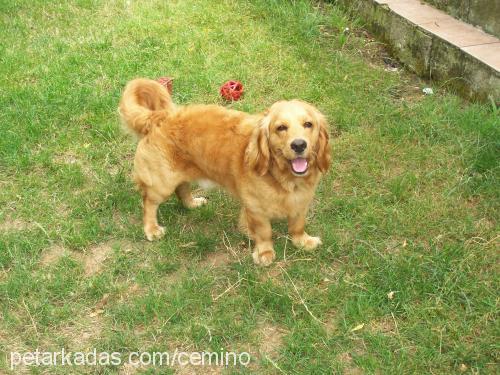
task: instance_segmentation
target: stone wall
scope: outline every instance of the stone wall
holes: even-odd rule
[[[373,32],[388,45],[394,55],[412,71],[425,78],[440,81],[442,85],[446,86],[467,99],[490,102],[491,99],[500,106],[500,72],[493,67],[481,61],[467,53],[461,48],[448,42],[405,18],[391,11],[388,5],[376,0],[337,0],[336,3],[359,16],[363,19],[367,28]]]

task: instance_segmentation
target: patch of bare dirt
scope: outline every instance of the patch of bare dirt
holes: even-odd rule
[[[124,365],[119,368],[118,373],[120,375],[133,375],[137,373],[141,368],[141,367],[139,364],[131,363],[126,362]]]
[[[32,226],[32,224],[23,220],[19,219],[12,219],[8,218],[1,223],[0,224],[0,231],[9,232],[16,231],[20,231],[28,229]]]
[[[338,326],[338,322],[337,315],[335,311],[331,311],[327,314],[326,319],[323,320],[325,324],[325,329],[328,335],[330,335],[337,331]]]
[[[278,281],[282,279],[282,274],[283,272],[282,267],[286,267],[285,266],[284,262],[276,262],[275,264],[270,267],[266,268],[264,274],[266,279],[270,278],[271,279],[276,280]],[[279,264],[282,263],[284,264]]]
[[[47,349],[59,350],[62,344],[66,351],[76,351],[87,352],[94,348],[95,343],[102,335],[106,323],[102,314],[103,308],[107,303],[108,295],[104,295],[102,299],[90,310],[83,310],[71,321],[59,326],[52,327],[50,331],[44,334],[43,342],[41,346]]]
[[[351,354],[347,352],[343,352],[337,356],[337,358],[341,363],[346,364],[351,364],[353,361],[353,359]]]
[[[219,365],[216,364],[214,357],[212,364],[208,363],[208,357],[204,357],[205,364],[201,365],[201,356],[200,359],[200,365],[195,365],[188,363],[184,363],[188,361],[188,358],[181,356],[182,365],[179,361],[179,356],[174,362],[173,354],[175,351],[179,352],[192,353],[200,351],[192,345],[186,345],[186,343],[174,342],[170,342],[165,350],[169,353],[169,361],[168,365],[174,370],[176,375],[217,375],[223,373],[226,367],[220,365],[221,358],[219,355]],[[136,366],[130,365],[128,366],[123,366],[119,373],[123,375],[132,375],[142,370],[148,369],[152,369],[154,365],[146,366]],[[231,365],[233,364],[231,356],[229,360]],[[199,361],[194,356],[192,360]],[[166,361],[166,356],[164,360]]]
[[[358,367],[354,364],[354,361],[352,356],[351,353],[347,352],[343,352],[337,356],[337,360],[344,365],[344,370],[343,374],[348,375],[361,375],[365,373]]]
[[[485,232],[487,232],[491,230],[495,227],[495,223],[493,221],[486,218],[482,218],[474,222],[475,229],[476,228],[480,233]]]
[[[103,330],[104,325],[105,325],[103,317],[99,314],[90,313],[88,315],[79,317],[75,321],[68,325],[58,329],[57,335],[63,337],[67,342],[67,349],[74,351],[86,351],[92,348],[93,341],[99,338]]]
[[[232,261],[232,255],[227,252],[222,250],[220,251],[219,251],[208,254],[208,256],[200,262],[200,265],[204,267],[217,267],[222,266],[228,264]]]
[[[20,353],[32,351],[34,349],[25,345],[17,335],[8,334],[3,332],[2,328],[0,326],[0,348],[5,349],[5,352],[16,352]],[[31,374],[30,366],[20,365],[15,368],[15,374]],[[0,368],[0,374],[3,374],[2,370]]]
[[[397,333],[396,332],[396,328],[394,320],[392,317],[385,317],[371,321],[368,325],[369,330],[374,333],[391,334]]]
[[[56,263],[59,259],[68,254],[68,252],[63,246],[56,244],[43,251],[40,261],[40,264],[45,267],[49,266]]]
[[[86,276],[91,276],[96,274],[100,272],[105,264],[105,260],[111,255],[112,251],[112,247],[113,243],[109,242],[99,244],[88,249],[83,253],[75,257],[82,262],[84,268],[84,272]]]
[[[178,269],[171,273],[170,273],[163,278],[163,285],[166,285],[171,286],[177,284],[185,276],[187,271],[187,267],[185,265],[181,265]]]
[[[176,367],[175,375],[179,375],[215,375],[222,374],[223,370],[226,367],[206,366],[197,366],[188,365],[184,366],[180,366]]]
[[[139,295],[145,293],[145,289],[140,286],[140,285],[136,283],[131,283],[124,291],[120,293],[119,297],[119,301],[122,302]]]
[[[283,337],[285,336],[286,332],[281,328],[268,322],[264,322],[259,324],[257,330],[257,334],[259,338],[260,345],[259,346],[259,351],[261,356],[273,359],[275,359],[278,357],[280,348],[283,343]]]
[[[400,253],[402,249],[406,247],[408,243],[406,239],[396,238],[389,238],[386,242],[384,252],[386,254],[392,254],[396,255]]]
[[[346,367],[344,371],[344,375],[364,375],[365,373],[363,370],[357,367]]]
[[[14,352],[23,352],[28,350],[28,347],[23,343],[21,341],[19,337],[14,337],[18,335],[14,335],[5,333],[1,328],[0,330],[0,347],[6,348],[10,351]]]

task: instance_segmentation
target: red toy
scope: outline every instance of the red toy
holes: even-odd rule
[[[223,98],[228,101],[235,101],[239,100],[242,95],[244,91],[242,83],[238,81],[232,81],[232,80],[223,84],[220,89],[220,93]]]
[[[171,77],[161,77],[157,79],[157,83],[158,82],[167,89],[170,95],[172,95],[173,89],[173,78]]]

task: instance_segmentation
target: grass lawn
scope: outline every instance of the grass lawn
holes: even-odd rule
[[[421,89],[430,85],[401,70],[385,70],[382,47],[361,30],[362,22],[331,6],[319,7],[308,1],[254,0],[102,1],[92,0],[52,1],[2,0],[0,10],[0,374],[9,373],[10,352],[49,351],[116,351],[125,354],[135,351],[247,351],[253,356],[249,367],[232,366],[221,372],[230,374],[493,373],[499,370],[498,282],[499,270],[499,111],[491,106],[466,103],[435,84],[433,96],[423,96]],[[179,103],[221,103],[217,89],[225,80],[240,79],[245,85],[245,99],[228,106],[245,111],[261,111],[280,98],[300,98],[318,105],[340,136],[332,138],[333,167],[322,181],[309,216],[308,233],[322,236],[324,246],[312,253],[292,248],[283,222],[274,224],[277,261],[266,269],[253,265],[248,240],[237,231],[238,203],[221,190],[208,191],[209,205],[189,212],[174,197],[160,207],[160,223],[166,226],[167,236],[151,244],[143,239],[140,198],[130,178],[135,142],[120,131],[116,109],[121,92],[130,78],[174,76],[174,100]],[[58,374],[88,373],[121,374],[219,373],[222,368],[123,366],[91,367],[18,367],[11,373]]]

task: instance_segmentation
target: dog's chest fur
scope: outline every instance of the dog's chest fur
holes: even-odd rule
[[[272,219],[285,218],[289,216],[293,216],[297,213],[304,212],[308,207],[313,198],[316,185],[315,181],[312,185],[299,180],[296,184],[290,181],[284,186],[280,186],[263,181],[258,182],[258,189],[249,189],[243,194],[245,206],[260,212],[265,216]]]

